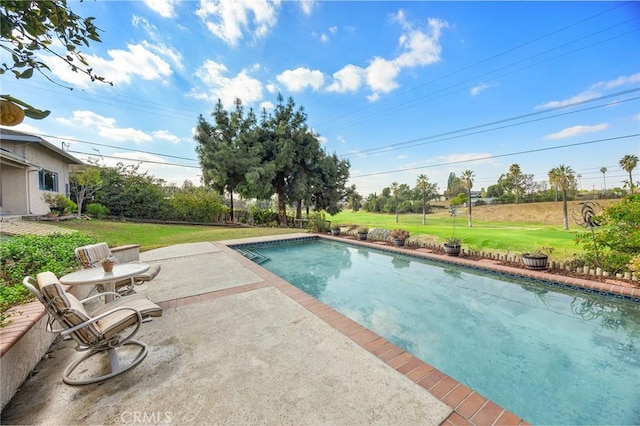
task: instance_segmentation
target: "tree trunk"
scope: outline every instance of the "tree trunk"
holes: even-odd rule
[[[234,220],[234,203],[233,194],[233,190],[229,190],[230,198],[230,215],[231,221],[233,224]]]
[[[278,215],[281,228],[282,227],[287,227],[286,209],[285,196],[283,191],[279,190],[277,193],[278,207]]]
[[[469,189],[468,196],[468,204],[469,202],[468,211],[468,227],[472,227],[472,207],[471,196],[471,192]]]
[[[301,219],[302,213],[302,201],[300,198],[297,202],[296,209],[296,219]]]
[[[423,194],[422,219],[422,224],[425,225],[426,223],[426,202]]]
[[[568,219],[567,198],[567,194],[566,189],[563,189],[563,227],[564,231],[569,229],[568,223]]]

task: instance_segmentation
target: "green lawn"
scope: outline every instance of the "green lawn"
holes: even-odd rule
[[[557,260],[567,260],[582,250],[575,244],[574,240],[578,227],[565,232],[561,227],[534,223],[483,221],[473,220],[473,228],[467,227],[467,217],[459,214],[455,219],[455,236],[462,240],[463,247],[475,250],[517,254],[534,250],[543,246],[553,248],[553,258]],[[328,217],[332,224],[354,224],[391,229],[400,228],[409,230],[413,238],[437,243],[441,242],[452,236],[453,218],[447,214],[426,215],[426,225],[422,225],[422,214],[401,214],[396,224],[394,214],[384,214],[376,213],[344,211],[336,215]]]
[[[60,227],[77,230],[85,234],[95,237],[101,241],[105,241],[111,246],[116,246],[128,244],[141,244],[141,251],[177,244],[207,241],[214,241],[300,232],[300,229],[287,229],[277,228],[206,226],[172,225],[92,220],[74,220],[56,223]]]
[[[112,246],[135,243],[140,244],[142,251],[175,244],[232,239],[299,232],[299,229],[244,227],[198,226],[151,224],[94,220],[73,220],[59,223],[61,227],[75,229],[109,243]],[[473,228],[467,228],[467,218],[460,214],[456,218],[455,236],[461,239],[464,248],[475,250],[517,254],[534,250],[542,246],[554,248],[552,257],[557,260],[568,260],[581,250],[573,241],[578,228],[567,231],[555,226],[533,223],[473,221]],[[422,214],[403,214],[399,216],[399,223],[395,224],[395,215],[374,213],[345,211],[337,215],[326,217],[334,224],[354,224],[391,229],[404,228],[411,232],[411,238],[439,243],[452,235],[452,217],[445,214],[427,215],[427,225],[422,225]]]

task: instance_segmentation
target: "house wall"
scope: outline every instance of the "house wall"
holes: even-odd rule
[[[28,214],[27,192],[26,190],[27,186],[26,167],[22,166],[16,166],[5,164],[1,164],[2,174],[2,181],[0,182],[2,194],[2,212],[18,215]]]
[[[24,157],[33,163],[47,170],[58,173],[58,193],[68,196],[66,189],[69,184],[69,172],[68,161],[63,157],[54,153],[50,150],[37,143],[25,144]],[[49,206],[45,203],[42,197],[43,194],[50,191],[39,190],[38,177],[38,172],[29,172],[29,190],[31,206],[31,213],[37,215],[42,215],[47,214],[50,210]]]

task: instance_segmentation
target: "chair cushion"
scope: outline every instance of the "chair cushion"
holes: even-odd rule
[[[88,245],[76,248],[75,251],[76,258],[81,264],[85,268],[95,267],[99,265],[101,260],[107,257],[112,256],[112,254],[106,242],[102,242],[96,244]]]
[[[161,270],[161,265],[157,263],[155,264],[150,264],[150,266],[149,270],[144,273],[135,276],[135,280],[138,282],[145,282],[153,280],[159,273]]]
[[[107,304],[100,306],[90,314],[94,317],[110,310],[121,307],[130,307],[140,312],[143,319],[162,316],[162,309],[145,296],[140,294],[135,294],[121,297]],[[135,325],[138,319],[136,314],[130,309],[115,312],[97,321],[98,324],[107,339],[128,327]]]
[[[47,303],[46,308],[53,317],[64,322],[69,329],[90,319],[82,303],[74,296],[64,291],[55,274],[48,271],[37,275],[38,285],[43,298]],[[101,338],[103,333],[98,323],[92,323],[81,328],[74,332],[78,340],[85,344],[92,344]]]

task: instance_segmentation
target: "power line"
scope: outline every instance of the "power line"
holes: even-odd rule
[[[450,131],[434,135],[417,138],[405,141],[377,147],[366,149],[354,154],[343,156],[343,158],[347,158],[358,157],[364,155],[369,155],[381,152],[386,152],[428,144],[459,138],[520,125],[576,113],[598,108],[610,106],[610,103],[605,104],[570,112],[558,114],[546,117],[494,128],[436,140],[422,143],[415,143],[421,141],[438,138],[494,125],[539,115],[580,105],[640,91],[640,87],[624,91],[576,102],[569,104],[512,117]],[[617,101],[620,103],[640,99],[640,97],[636,97]]]
[[[459,160],[431,165],[400,169],[382,172],[378,172],[353,176],[350,178],[359,178],[371,176],[375,176],[403,172],[431,168],[440,167],[448,165],[466,163],[480,161],[490,159],[500,158],[533,153],[553,150],[575,146],[579,146],[610,141],[623,139],[640,136],[640,132],[636,134],[633,134],[609,138],[588,141],[551,147],[541,148],[516,152],[504,154],[493,155],[475,158],[473,159]]]
[[[107,155],[101,154],[100,157],[103,158],[109,158],[116,159],[122,161],[128,161],[140,163],[144,163],[159,164],[163,165],[190,168],[194,168],[198,169],[201,167],[199,166],[175,163],[170,163],[159,161],[149,160],[135,159],[123,157],[119,157],[112,155]],[[96,155],[91,153],[72,150],[66,151],[68,152],[76,154],[81,154],[91,156],[89,157]]]

